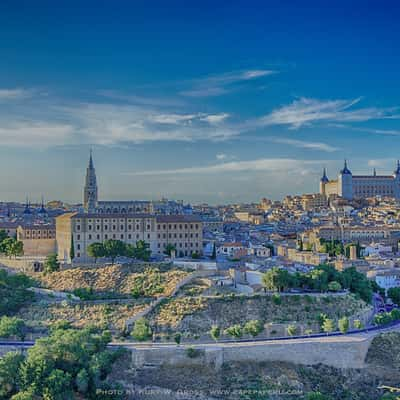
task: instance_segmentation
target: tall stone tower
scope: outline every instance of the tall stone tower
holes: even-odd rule
[[[329,180],[326,173],[326,168],[323,169],[323,174],[320,180],[320,193],[321,195],[326,196],[326,184],[329,183]]]
[[[345,160],[344,165],[344,167],[340,172],[338,179],[338,195],[345,199],[350,200],[352,200],[353,196],[353,179],[351,171],[348,169],[347,164],[347,160]]]
[[[396,199],[400,199],[400,162],[398,159],[397,161],[397,166],[394,172],[393,171],[394,185],[394,196]]]
[[[84,191],[84,207],[87,212],[92,212],[96,209],[98,201],[98,190],[94,164],[93,165],[92,151],[90,151],[90,155],[89,162],[86,173],[86,177]]]

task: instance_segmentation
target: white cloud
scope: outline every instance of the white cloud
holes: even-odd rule
[[[220,160],[224,160],[228,158],[227,154],[221,153],[217,154],[216,155],[216,159],[222,161]]]
[[[260,78],[277,73],[276,71],[270,70],[257,69],[255,70],[248,70],[236,71],[217,75],[213,75],[200,79],[196,79],[192,81],[192,88],[181,92],[182,95],[192,97],[211,97],[226,94],[233,90],[233,85],[236,83],[248,81]]]
[[[20,88],[15,88],[13,89],[0,89],[0,101],[9,100],[15,100],[27,98],[31,96],[33,91],[29,90]]]
[[[205,166],[180,168],[178,169],[145,171],[128,173],[125,175],[142,176],[162,175],[181,174],[194,174],[236,172],[245,172],[266,171],[270,173],[278,172],[283,173],[291,173],[303,175],[309,173],[308,167],[312,165],[321,165],[322,161],[318,160],[301,160],[277,158],[279,159],[261,159],[246,161],[241,161],[229,162]]]
[[[218,124],[226,120],[230,115],[231,114],[226,113],[223,113],[219,114],[212,114],[205,116],[200,119],[203,121],[205,121],[211,124]]]
[[[262,126],[273,125],[290,125],[293,129],[319,121],[355,122],[366,121],[374,119],[399,118],[399,116],[394,114],[399,108],[378,108],[374,107],[353,109],[353,106],[360,102],[361,98],[357,98],[352,100],[321,100],[309,98],[300,98],[299,100],[295,100],[292,104],[276,109],[269,114],[259,119],[258,124]]]
[[[270,140],[275,143],[285,144],[299,148],[302,148],[327,152],[334,152],[340,150],[339,148],[330,145],[325,143],[319,142],[310,142],[301,140],[297,140],[286,138],[280,138],[274,137]]]
[[[21,147],[48,147],[60,145],[64,145],[70,143],[74,130],[73,126],[67,124],[38,121],[19,121],[11,124],[0,126],[0,141],[1,145]]]

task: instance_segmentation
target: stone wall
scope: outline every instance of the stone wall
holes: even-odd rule
[[[337,368],[364,368],[366,355],[373,337],[355,336],[344,336],[268,342],[260,342],[213,345],[196,345],[192,347],[200,350],[199,357],[189,358],[187,351],[188,346],[159,346],[155,345],[141,348],[128,346],[132,352],[132,359],[133,367],[139,368],[147,366],[159,366],[163,364],[172,365],[208,365],[212,368],[218,369],[223,363],[240,362],[284,361],[304,365],[311,365],[322,364]]]

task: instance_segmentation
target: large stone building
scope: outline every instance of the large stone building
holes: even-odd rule
[[[344,167],[339,174],[337,180],[328,180],[325,168],[320,183],[320,194],[321,194],[327,197],[334,196],[339,196],[348,200],[379,196],[393,197],[400,200],[400,161],[397,162],[397,166],[392,175],[377,175],[375,169],[373,175],[353,175],[349,169],[345,160]]]
[[[96,175],[92,155],[90,154],[84,189],[84,212],[66,213],[56,218],[56,238],[58,259],[62,262],[71,263],[71,252],[73,248],[74,261],[80,263],[91,262],[92,260],[87,253],[87,249],[90,244],[111,239],[134,245],[139,241],[146,241],[153,255],[163,254],[169,243],[175,247],[177,255],[182,257],[202,253],[203,228],[201,219],[195,216],[179,214],[185,207],[182,202],[173,202],[164,199],[158,202],[144,201],[99,201]]]
[[[152,254],[162,254],[169,243],[175,247],[178,256],[189,256],[194,253],[201,254],[202,250],[203,229],[201,220],[197,216],[173,215],[164,215],[125,213],[68,213],[56,218],[56,231],[57,251],[59,260],[67,263],[71,262],[71,250],[73,246],[75,256],[74,261],[83,263],[93,261],[87,254],[87,248],[91,243],[104,241],[110,239],[119,240],[133,245],[142,240],[149,244]]]

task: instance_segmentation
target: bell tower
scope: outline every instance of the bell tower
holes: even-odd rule
[[[84,190],[84,207],[87,212],[94,212],[97,206],[98,200],[98,190],[95,170],[92,155],[92,151],[90,151],[90,155],[89,162],[86,173],[85,185]]]

